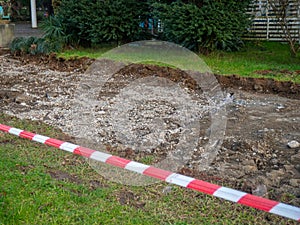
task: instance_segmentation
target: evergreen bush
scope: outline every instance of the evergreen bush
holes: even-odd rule
[[[163,31],[157,38],[168,41],[174,42],[195,51],[209,52],[218,49],[230,51],[238,50],[242,45],[241,37],[251,22],[246,13],[246,8],[248,7],[250,0],[184,0],[173,1],[167,0],[163,1],[147,0],[140,1],[128,0],[60,0],[60,2],[55,10],[55,17],[51,18],[46,27],[46,39],[53,40],[65,44],[79,45],[87,47],[104,42],[116,42],[118,45],[127,42],[138,40],[148,39],[152,37],[148,30],[141,28],[140,24],[148,18],[153,18],[162,22],[163,26]]]
[[[178,1],[170,3],[154,3],[155,15],[163,21],[164,26],[163,39],[177,43],[196,51],[211,51],[216,49],[220,49],[230,51],[237,50],[242,44],[241,37],[249,25],[250,21],[246,13],[246,9],[249,4],[250,0],[242,0],[238,1],[234,0],[219,0],[217,1],[205,0],[199,1]]]
[[[44,54],[48,54],[52,52],[56,52],[60,50],[61,46],[56,42],[48,40],[44,38],[36,37],[18,37],[14,39],[10,45],[10,49],[13,55],[22,55],[29,54],[33,55]]]
[[[65,32],[71,40],[77,40],[79,45],[88,46],[103,42],[116,42],[119,44],[139,39],[143,32],[139,25],[145,11],[146,1],[122,0],[106,0],[100,1],[80,0],[76,1],[70,0],[62,0],[57,11],[56,17],[60,17],[62,25],[65,29]]]

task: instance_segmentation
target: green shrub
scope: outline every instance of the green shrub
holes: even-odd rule
[[[147,30],[138,26],[147,18],[155,17],[156,21],[161,20],[163,24],[163,34],[157,38],[174,42],[193,50],[205,52],[220,49],[230,51],[237,50],[242,45],[241,36],[250,22],[245,12],[250,0],[217,0],[215,1],[209,0],[159,1],[149,0],[138,1],[130,0],[81,0],[76,1],[70,0],[61,0],[56,9],[56,15],[45,22],[45,38],[64,44],[79,45],[87,47],[104,42],[115,42],[119,44],[137,40],[149,39],[151,36]]]
[[[162,39],[180,44],[188,48],[193,50],[197,49],[197,45],[202,41],[201,39],[203,35],[204,29],[203,16],[201,10],[196,5],[192,4],[185,4],[181,2],[175,2],[171,4],[154,4],[155,10],[155,15],[163,21],[163,30]]]
[[[34,37],[18,37],[14,39],[10,45],[10,49],[13,54],[18,55],[22,55],[29,54],[33,55],[44,54],[48,54],[52,52],[56,52],[60,50],[61,47],[60,44],[52,41],[50,41],[44,38]]]
[[[61,0],[52,0],[52,4],[54,12],[56,13],[57,12],[59,7],[61,3]]]
[[[16,55],[20,55],[29,54],[34,55],[43,54],[47,54],[60,51],[68,42],[68,35],[65,34],[65,29],[62,24],[59,17],[52,17],[52,16],[44,20],[41,26],[44,31],[44,35],[42,38],[38,37],[19,37],[14,39],[11,44],[10,47],[11,52]]]
[[[143,32],[139,25],[144,13],[144,8],[147,7],[146,1],[122,0],[106,0],[100,1],[80,0],[76,1],[70,0],[62,0],[57,11],[56,17],[59,17],[60,22],[64,32],[69,38],[69,43],[73,43],[70,40],[72,40],[82,46],[89,46],[103,42],[116,42],[119,44],[123,42],[127,42],[139,39],[143,34]]]
[[[169,4],[167,3],[154,3],[155,15],[163,21],[164,26],[163,39],[177,43],[196,51],[211,51],[215,49],[220,49],[230,51],[237,50],[242,44],[241,37],[250,21],[245,13],[249,0],[238,1],[234,0],[220,0],[216,1],[206,0],[200,1],[185,1],[185,3],[178,1]]]
[[[51,42],[53,42],[60,43],[62,46],[67,44],[69,41],[69,39],[70,35],[68,35],[65,33],[66,29],[63,24],[62,22],[62,18],[58,16],[50,16],[42,22],[41,27],[42,28],[44,32],[44,36],[43,37]]]

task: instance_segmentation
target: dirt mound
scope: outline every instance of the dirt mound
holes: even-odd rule
[[[49,56],[45,55],[14,55],[10,55],[10,57],[21,62],[23,64],[30,64],[42,66],[45,65],[50,69],[62,72],[72,72],[70,71],[84,72],[94,61],[95,60],[85,57],[74,57],[69,59],[65,59],[61,57],[57,57],[57,55],[55,54],[50,54]],[[0,53],[1,55],[1,50]]]
[[[241,77],[236,75],[226,76],[216,75],[216,77],[221,85],[225,88],[232,88],[259,93],[274,94],[281,96],[287,97],[289,98],[300,99],[300,84],[296,84],[292,82],[282,82],[271,79],[263,78],[251,78]]]
[[[296,84],[292,82],[285,82],[277,81],[272,79],[264,78],[253,78],[241,77],[237,75],[224,76],[216,74],[215,76],[222,87],[227,88],[231,88],[258,93],[276,94],[277,95],[289,98],[300,99],[300,84]],[[46,65],[50,69],[63,72],[72,71],[83,72],[96,60],[85,57],[77,57],[71,58],[67,60],[63,58],[59,57],[58,58],[56,54],[52,54],[48,56],[40,56],[42,55],[34,56],[30,55],[16,56],[9,56],[17,60],[18,60],[24,64],[30,63],[36,65]],[[9,50],[5,49],[0,50],[0,55],[9,54]],[[176,79],[173,74],[173,78],[177,80],[181,77],[183,73],[181,71]],[[264,75],[263,70],[260,74]],[[269,74],[269,71],[265,72]]]
[[[0,56],[5,55],[10,55],[10,50],[7,48],[1,48],[0,46]]]

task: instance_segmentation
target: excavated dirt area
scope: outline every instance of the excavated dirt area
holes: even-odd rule
[[[199,169],[197,152],[209,137],[209,126],[203,125],[198,148],[189,163],[180,169],[180,173],[188,175],[211,182],[232,187],[244,191],[297,206],[300,206],[300,146],[288,147],[288,143],[294,140],[300,143],[300,86],[288,82],[284,83],[266,79],[248,79],[235,76],[216,76],[224,92],[232,94],[232,102],[227,104],[227,123],[224,140],[216,157],[208,169],[204,170]],[[4,113],[27,119],[40,120],[59,128],[65,133],[69,133],[73,125],[68,119],[71,113],[72,102],[81,77],[84,72],[94,60],[84,58],[67,61],[51,56],[22,56],[17,57],[11,55],[3,49],[0,53],[0,113]],[[154,74],[168,78],[172,77],[172,81],[184,84],[191,91],[198,91],[194,83],[180,70],[147,65],[130,65],[117,72],[114,78],[115,84],[107,87],[99,93],[99,97],[108,97],[124,87],[124,80],[130,73],[130,77],[146,77]],[[152,156],[152,163],[162,159],[172,147],[176,146],[176,132],[164,139],[167,143],[152,151],[138,152],[129,148],[123,149],[116,146],[116,137],[111,136],[111,130],[98,130],[98,140],[107,144],[106,150],[123,157],[138,160],[146,156]],[[106,121],[103,115],[98,118],[94,125],[102,126]],[[171,109],[166,106],[162,107],[161,113],[168,113]],[[203,116],[203,121],[210,122],[209,114]],[[100,110],[100,115],[105,114],[106,110]],[[170,126],[176,123],[171,121]],[[91,120],[91,126],[95,123]]]

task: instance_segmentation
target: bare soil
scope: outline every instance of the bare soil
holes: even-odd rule
[[[233,93],[233,102],[227,106],[228,118],[225,138],[218,154],[208,170],[201,171],[194,161],[182,168],[178,171],[184,174],[258,195],[290,204],[300,206],[300,147],[290,148],[286,145],[293,140],[300,142],[300,85],[289,82],[280,82],[268,79],[242,78],[238,76],[216,76],[225,93]],[[54,55],[48,56],[12,56],[8,51],[1,49],[0,54],[0,113],[10,114],[18,117],[42,121],[55,126],[67,133],[71,125],[66,121],[71,106],[70,102],[74,97],[74,92],[82,74],[95,60],[85,58],[68,60],[58,59]],[[129,76],[152,76],[154,72],[160,76],[168,78],[173,77],[173,82],[184,83],[191,89],[198,89],[192,81],[182,70],[146,65],[131,65],[118,72],[124,79]],[[131,150],[108,147],[107,150],[124,157],[137,160],[145,155]],[[119,200],[122,204],[128,204],[128,196],[120,193]],[[50,174],[56,179],[65,179],[58,173],[52,170]],[[125,84],[120,82],[111,88],[115,91]],[[207,132],[202,132],[203,138],[207,137]],[[108,86],[108,96],[112,93]],[[165,154],[161,153],[157,160]],[[193,160],[197,160],[197,154]]]

